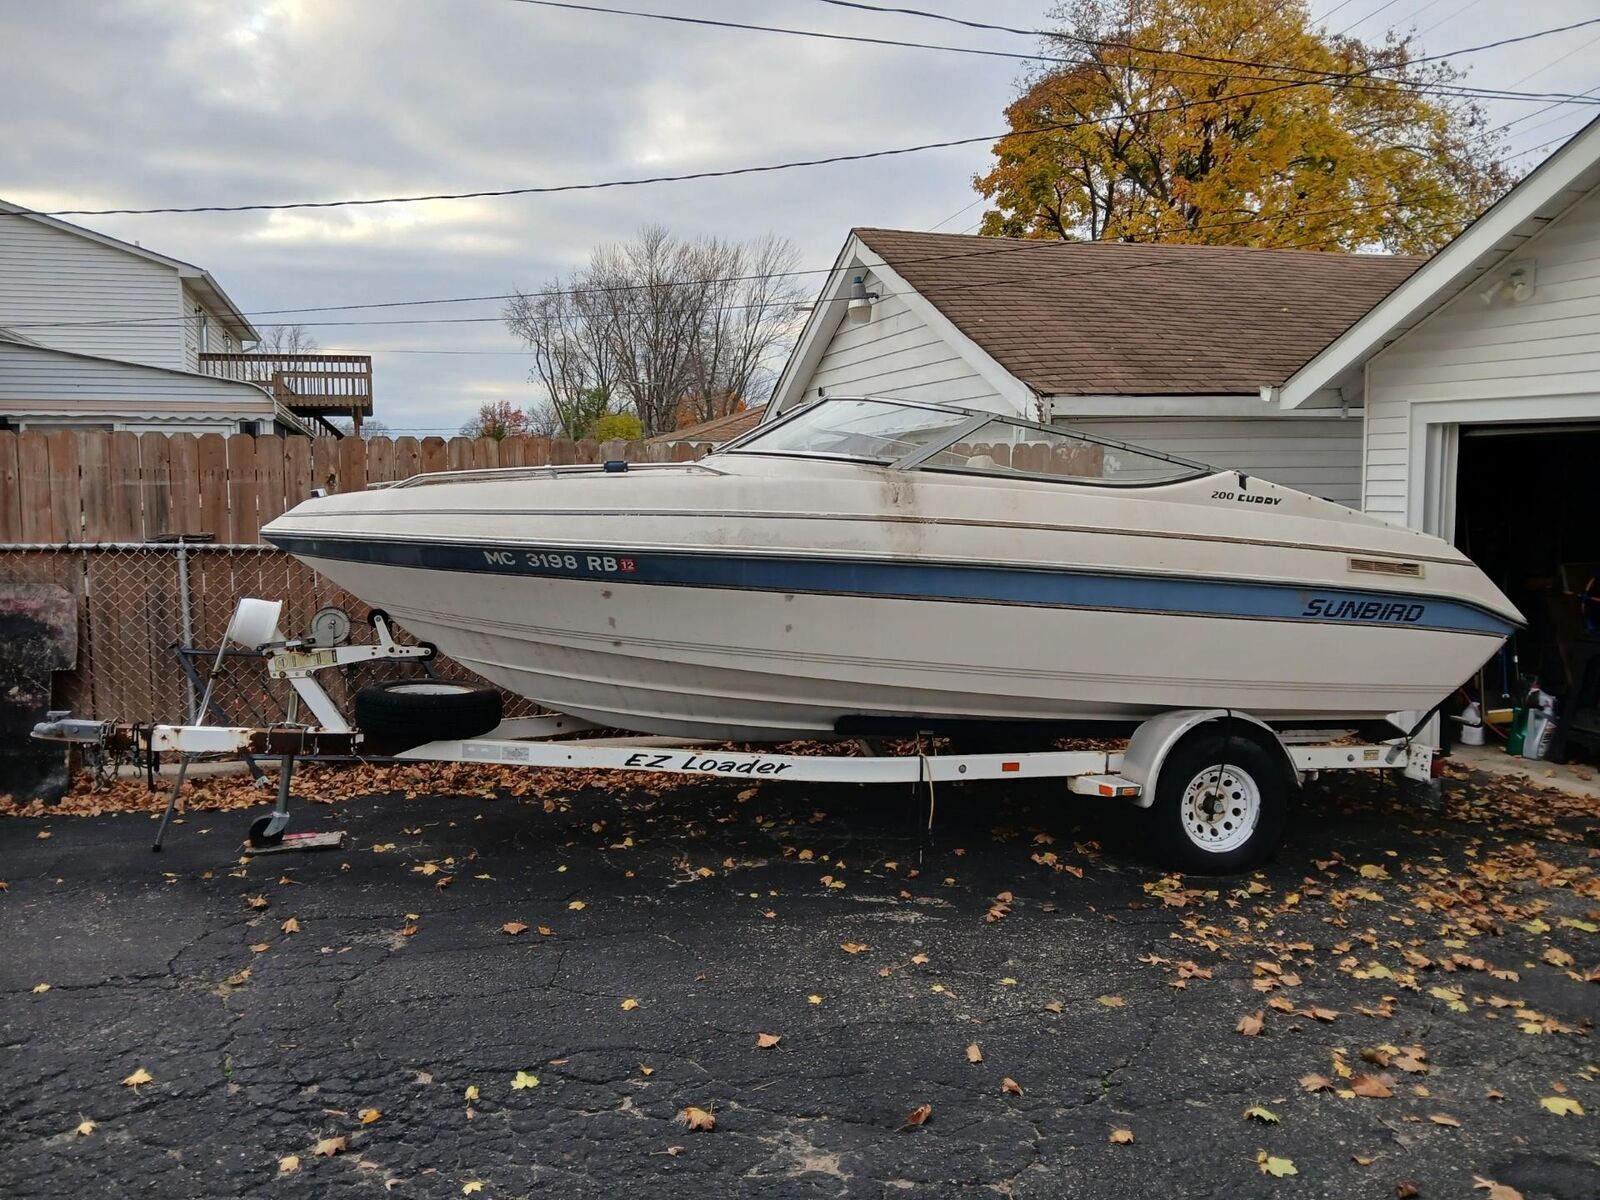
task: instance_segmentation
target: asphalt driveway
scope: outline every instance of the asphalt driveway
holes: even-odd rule
[[[1600,1197],[1600,972],[1600,806],[1477,776],[1450,781],[1443,815],[1402,806],[1383,784],[1345,780],[1317,788],[1299,812],[1283,854],[1264,872],[1229,881],[1164,876],[1140,856],[1136,829],[1052,788],[947,789],[921,867],[910,798],[899,790],[707,783],[666,790],[545,776],[509,796],[489,778],[457,770],[328,777],[305,791],[399,790],[299,809],[296,828],[347,830],[345,850],[239,861],[245,811],[193,811],[158,857],[149,814],[0,818],[0,1196],[308,1196],[942,1196],[970,1190],[1018,1196],[1560,1197]]]

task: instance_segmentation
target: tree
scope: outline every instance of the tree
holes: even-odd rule
[[[376,437],[386,437],[391,435],[391,428],[383,421],[369,418],[363,420],[358,435],[365,440]],[[347,436],[353,433],[351,421],[346,420],[333,419],[328,422]]]
[[[526,412],[507,401],[503,400],[483,403],[475,416],[464,423],[460,430],[461,435],[474,438],[485,437],[498,441],[510,436],[523,435],[529,433],[529,421]]]
[[[642,426],[637,416],[630,412],[613,412],[603,416],[588,430],[588,436],[598,441],[618,440],[633,441],[640,440],[643,436]]]
[[[552,420],[567,436],[579,437],[617,404],[634,411],[647,435],[673,430],[685,409],[700,421],[734,411],[749,398],[770,391],[775,354],[794,331],[801,291],[791,272],[796,258],[791,244],[771,236],[752,243],[677,238],[662,227],[645,227],[629,242],[596,247],[587,266],[530,294],[518,293],[505,309],[505,322],[534,352],[533,380],[544,387]]]
[[[1419,62],[1415,38],[1389,33],[1381,46],[1314,28],[1306,0],[1071,0],[1051,13],[1066,28],[1050,40],[1047,53],[1078,60],[1034,73],[1006,114],[1013,131],[993,146],[996,165],[973,183],[996,206],[984,215],[983,233],[1041,238],[1165,241],[1350,250],[1378,246],[1401,252],[1429,252],[1450,239],[1508,185],[1508,174],[1495,158],[1500,143],[1479,105],[1463,99],[1442,103],[1423,93],[1460,77],[1447,61]]]
[[[254,348],[254,353],[276,356],[314,354],[320,350],[319,343],[303,325],[274,325],[268,327]]]

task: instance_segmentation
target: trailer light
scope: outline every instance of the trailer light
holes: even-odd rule
[[[1001,769],[1003,773],[1011,773],[1020,771],[1021,764],[1017,761],[1009,761],[1001,763]]]

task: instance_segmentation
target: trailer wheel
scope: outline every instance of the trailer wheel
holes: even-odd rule
[[[1174,868],[1195,873],[1231,873],[1255,865],[1277,849],[1285,825],[1293,780],[1286,763],[1273,755],[1254,738],[1205,730],[1179,744],[1162,765],[1152,806],[1147,813],[1159,852]]]
[[[382,683],[363,688],[355,694],[353,709],[356,727],[365,735],[365,740],[375,752],[396,752],[432,741],[464,739],[484,734],[500,724],[502,717],[502,697],[496,688],[430,679],[412,679]]]

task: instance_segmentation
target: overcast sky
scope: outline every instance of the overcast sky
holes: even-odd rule
[[[0,102],[8,116],[0,147],[0,197],[43,210],[316,200],[581,182],[808,158],[999,132],[1022,65],[997,59],[694,27],[480,0],[0,0]],[[244,311],[473,295],[531,287],[583,261],[595,243],[623,238],[648,221],[680,233],[743,238],[774,232],[793,240],[806,267],[827,268],[851,225],[970,231],[980,214],[969,180],[988,158],[982,145],[866,163],[598,192],[299,212],[70,218],[209,269]],[[377,416],[399,432],[452,432],[486,399],[533,400],[526,357],[498,323],[336,325],[327,322],[498,316],[492,302],[304,317],[323,346],[374,354]],[[1417,28],[1435,53],[1596,16],[1595,0],[1315,0],[1329,27],[1377,38],[1390,23]],[[846,11],[810,0],[638,0],[623,6],[825,30],[1028,51],[1027,40],[898,16]],[[1599,86],[1600,27],[1462,58],[1475,86],[1577,92]],[[1030,28],[1042,22],[1046,0],[925,0],[913,6]],[[1569,104],[1524,120],[1508,131],[1515,152],[1580,128],[1586,111]],[[1528,115],[1540,104],[1497,102],[1489,107],[1497,123]],[[1525,168],[1550,150],[1516,159]]]

